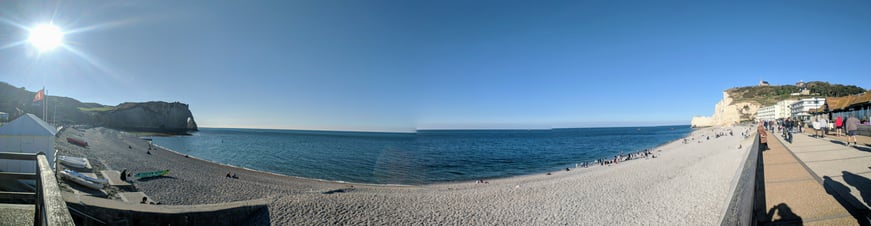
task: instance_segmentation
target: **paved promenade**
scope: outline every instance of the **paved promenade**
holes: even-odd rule
[[[769,150],[763,152],[763,163],[766,207],[769,208],[767,216],[771,223],[782,223],[789,224],[802,223],[806,225],[868,225],[869,208],[867,203],[871,203],[871,179],[871,147],[865,145],[871,142],[871,138],[865,137],[860,138],[858,147],[846,146],[834,136],[819,138],[812,137],[807,134],[794,134],[793,143],[787,142],[779,134],[769,136]]]

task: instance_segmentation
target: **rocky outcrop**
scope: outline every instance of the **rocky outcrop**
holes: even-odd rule
[[[122,130],[173,133],[182,133],[198,130],[196,123],[187,104],[176,102],[172,103],[162,102],[146,102],[144,103],[123,103],[111,110],[102,112],[100,117],[102,122],[101,125],[107,127]]]
[[[723,99],[716,104],[714,113],[711,117],[701,116],[693,117],[691,123],[692,127],[728,126],[731,126],[744,121],[749,121],[755,119],[757,110],[762,106],[755,102],[751,101],[733,102],[733,98],[730,96],[728,91],[723,91]]]
[[[709,127],[713,125],[712,118],[713,117],[707,116],[694,116],[691,121],[691,127]]]

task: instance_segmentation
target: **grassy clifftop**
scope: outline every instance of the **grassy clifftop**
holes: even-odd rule
[[[753,86],[733,88],[726,90],[733,99],[734,102],[756,102],[763,106],[772,105],[782,100],[794,98],[791,94],[800,92],[800,88],[793,85],[773,85],[771,86]],[[860,87],[853,85],[830,84],[829,82],[814,81],[812,82],[807,82],[805,86],[810,92],[811,96],[838,97],[852,95],[865,92],[866,90]]]

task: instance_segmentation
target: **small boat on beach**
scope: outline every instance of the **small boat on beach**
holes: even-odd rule
[[[64,171],[72,175],[82,178],[91,182],[102,184],[106,183],[109,181],[106,179],[101,179],[93,177],[88,176],[84,174],[71,170],[66,169]]]
[[[89,188],[98,190],[103,188],[103,183],[107,182],[105,179],[101,179],[95,178],[70,170],[64,170],[59,172],[63,178]]]
[[[71,138],[67,138],[67,140],[69,143],[77,145],[83,147],[88,147],[89,144],[85,141],[79,139]]]
[[[78,168],[89,168],[90,164],[86,158],[77,157],[63,156],[59,156],[58,159],[62,164]]]

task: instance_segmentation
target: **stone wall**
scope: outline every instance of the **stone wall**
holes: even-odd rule
[[[101,198],[82,196],[70,198],[71,194],[65,194],[65,198],[77,225],[202,225],[220,226],[245,225],[268,225],[270,221],[268,208],[265,200],[254,200],[214,204],[179,206],[129,204],[114,200],[106,200]]]

